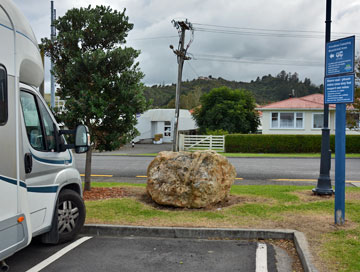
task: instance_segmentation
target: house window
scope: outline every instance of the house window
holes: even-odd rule
[[[6,71],[4,67],[0,66],[0,125],[5,125],[7,121],[8,117],[8,107],[7,88],[7,75]]]
[[[169,121],[165,121],[164,128],[164,136],[170,137],[171,135],[171,122]]]
[[[294,113],[280,113],[280,128],[294,128]]]
[[[277,113],[272,113],[272,117],[271,126],[273,128],[278,128],[278,115],[280,115],[276,112]]]
[[[272,112],[271,117],[271,128],[290,129],[299,129],[303,128],[303,113],[299,112]]]
[[[319,129],[323,128],[323,117],[324,117],[323,113],[314,113],[313,116],[313,123],[312,121],[313,125],[312,128],[315,129]]]

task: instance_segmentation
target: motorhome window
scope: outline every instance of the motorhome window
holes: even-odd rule
[[[47,150],[50,151],[54,151],[56,147],[54,124],[54,123],[47,110],[43,103],[40,101],[38,101],[38,103],[43,122],[44,126],[45,134],[45,140],[47,144]]]
[[[8,104],[7,91],[8,93],[7,86],[7,75],[6,70],[2,67],[0,65],[0,126],[6,124],[8,117]]]
[[[27,134],[30,143],[33,148],[40,151],[46,151],[45,145],[46,147],[44,140],[42,127],[36,101],[34,95],[27,92],[21,91],[20,94],[20,99],[22,107]]]

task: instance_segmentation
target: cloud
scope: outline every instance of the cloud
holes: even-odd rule
[[[187,0],[179,1],[157,0],[105,0],[100,1],[90,0],[54,0],[58,16],[62,16],[70,8],[97,4],[110,5],[113,9],[122,10],[126,7],[126,14],[134,25],[134,29],[129,33],[127,45],[139,49],[142,53],[138,59],[141,69],[145,73],[144,84],[175,83],[177,78],[177,64],[175,55],[169,48],[170,43],[177,47],[178,42],[177,31],[171,23],[171,19],[183,19],[187,18],[195,25],[194,40],[189,49],[195,58],[189,61],[184,67],[183,76],[184,80],[209,75],[218,76],[231,80],[248,81],[267,74],[275,75],[282,70],[299,73],[301,79],[307,77],[319,85],[323,82],[324,71],[323,62],[324,57],[325,1],[301,0],[284,1],[280,0],[256,0],[248,1],[226,0]],[[344,34],[334,33],[333,38],[347,36],[360,28],[360,6],[356,0],[333,1],[333,18],[332,29],[336,32],[347,32]],[[50,35],[50,0],[14,0],[30,21],[38,38]],[[186,32],[187,42],[190,37],[190,31]],[[355,51],[359,51],[358,44]],[[219,31],[208,32],[215,29]],[[222,28],[216,26],[228,26]]]
[[[342,9],[337,13],[336,18],[337,20],[341,20],[342,19],[346,16],[350,16],[350,17],[354,16],[359,15],[360,11],[360,4],[359,4],[354,3]]]

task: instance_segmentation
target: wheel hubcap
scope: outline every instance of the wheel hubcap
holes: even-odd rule
[[[61,203],[60,204],[58,208],[58,229],[59,233],[66,233],[70,232],[75,228],[78,216],[79,216],[79,211],[75,204],[73,202],[69,201],[65,201]]]

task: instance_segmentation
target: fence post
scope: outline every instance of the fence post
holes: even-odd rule
[[[222,147],[224,153],[225,151],[225,135],[222,135]]]
[[[183,134],[179,134],[179,151],[184,151],[184,141],[185,135]]]

